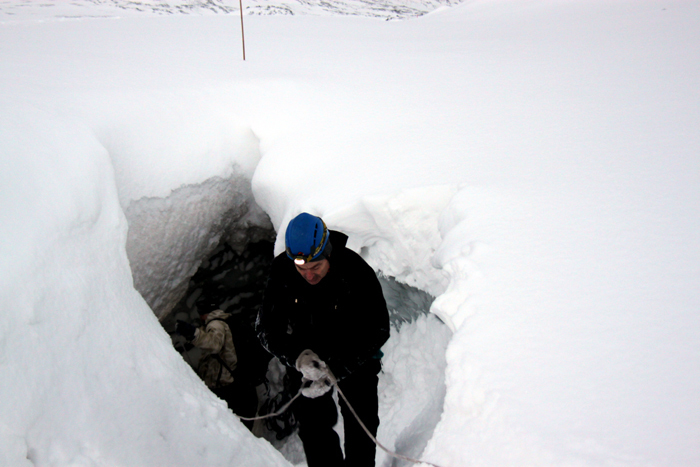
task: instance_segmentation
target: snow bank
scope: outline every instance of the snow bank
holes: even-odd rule
[[[173,351],[170,340],[133,285],[125,249],[127,223],[118,201],[114,175],[108,154],[86,125],[52,113],[19,106],[3,106],[1,128],[3,205],[2,280],[2,361],[0,377],[4,383],[1,404],[3,465],[164,465],[211,464],[286,465],[267,443],[251,439],[242,447],[235,442],[249,434]]]
[[[405,456],[419,459],[423,451],[441,417],[445,392],[445,352],[447,344],[452,335],[448,328],[433,315],[422,315],[412,322],[407,322],[396,328],[392,328],[392,335],[383,349],[385,356],[382,361],[383,371],[380,375],[379,391],[380,397],[380,408],[379,412],[381,423],[376,436],[387,449]],[[379,448],[377,465],[391,465],[396,460]]]

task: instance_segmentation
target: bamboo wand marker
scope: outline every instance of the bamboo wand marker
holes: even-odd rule
[[[239,0],[240,11],[241,27],[242,41],[243,57],[244,62],[245,60],[245,45],[244,30],[243,17],[243,13],[242,0]]]

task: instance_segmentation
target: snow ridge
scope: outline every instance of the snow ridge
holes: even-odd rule
[[[68,4],[52,1],[31,3],[18,1],[8,1],[0,3],[0,17],[4,16],[17,20],[36,17],[49,17],[65,19],[106,16],[118,16],[126,13],[160,15],[186,14],[191,15],[218,14],[230,14],[239,12],[239,0],[171,0],[167,1],[151,0],[74,0]],[[464,0],[418,0],[414,1],[400,0],[282,0],[272,3],[266,0],[244,0],[243,5],[245,15],[331,15],[373,17],[386,20],[397,20],[421,16],[440,7],[453,6]]]

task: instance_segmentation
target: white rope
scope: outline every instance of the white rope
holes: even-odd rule
[[[417,464],[422,463],[435,467],[440,467],[438,465],[425,461],[415,459],[395,453],[383,446],[369,430],[360,418],[336,382],[333,384],[355,418],[365,432],[375,444],[389,455],[395,458]],[[278,416],[285,412],[291,405],[302,393],[303,386],[296,395],[279,410],[277,412],[261,416],[249,418],[239,416],[239,419],[249,421],[260,420],[272,417]]]
[[[336,388],[339,394],[343,399],[350,410],[356,419],[367,435],[371,438],[374,443],[392,457],[414,463],[423,463],[435,467],[439,467],[441,466],[424,461],[415,459],[405,456],[401,455],[389,450],[380,443],[371,433],[365,425],[361,420],[348,400],[338,385],[336,384]]]
[[[304,388],[300,388],[299,392],[289,401],[280,409],[276,412],[261,416],[248,418],[236,415],[242,420],[249,421],[261,420],[273,417],[278,416],[285,412],[297,398],[301,396],[302,392],[300,391]]]

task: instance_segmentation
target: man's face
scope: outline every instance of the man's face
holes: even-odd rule
[[[313,285],[317,284],[325,277],[329,270],[330,264],[326,258],[322,260],[308,263],[301,265],[295,264],[296,269],[309,284]]]

